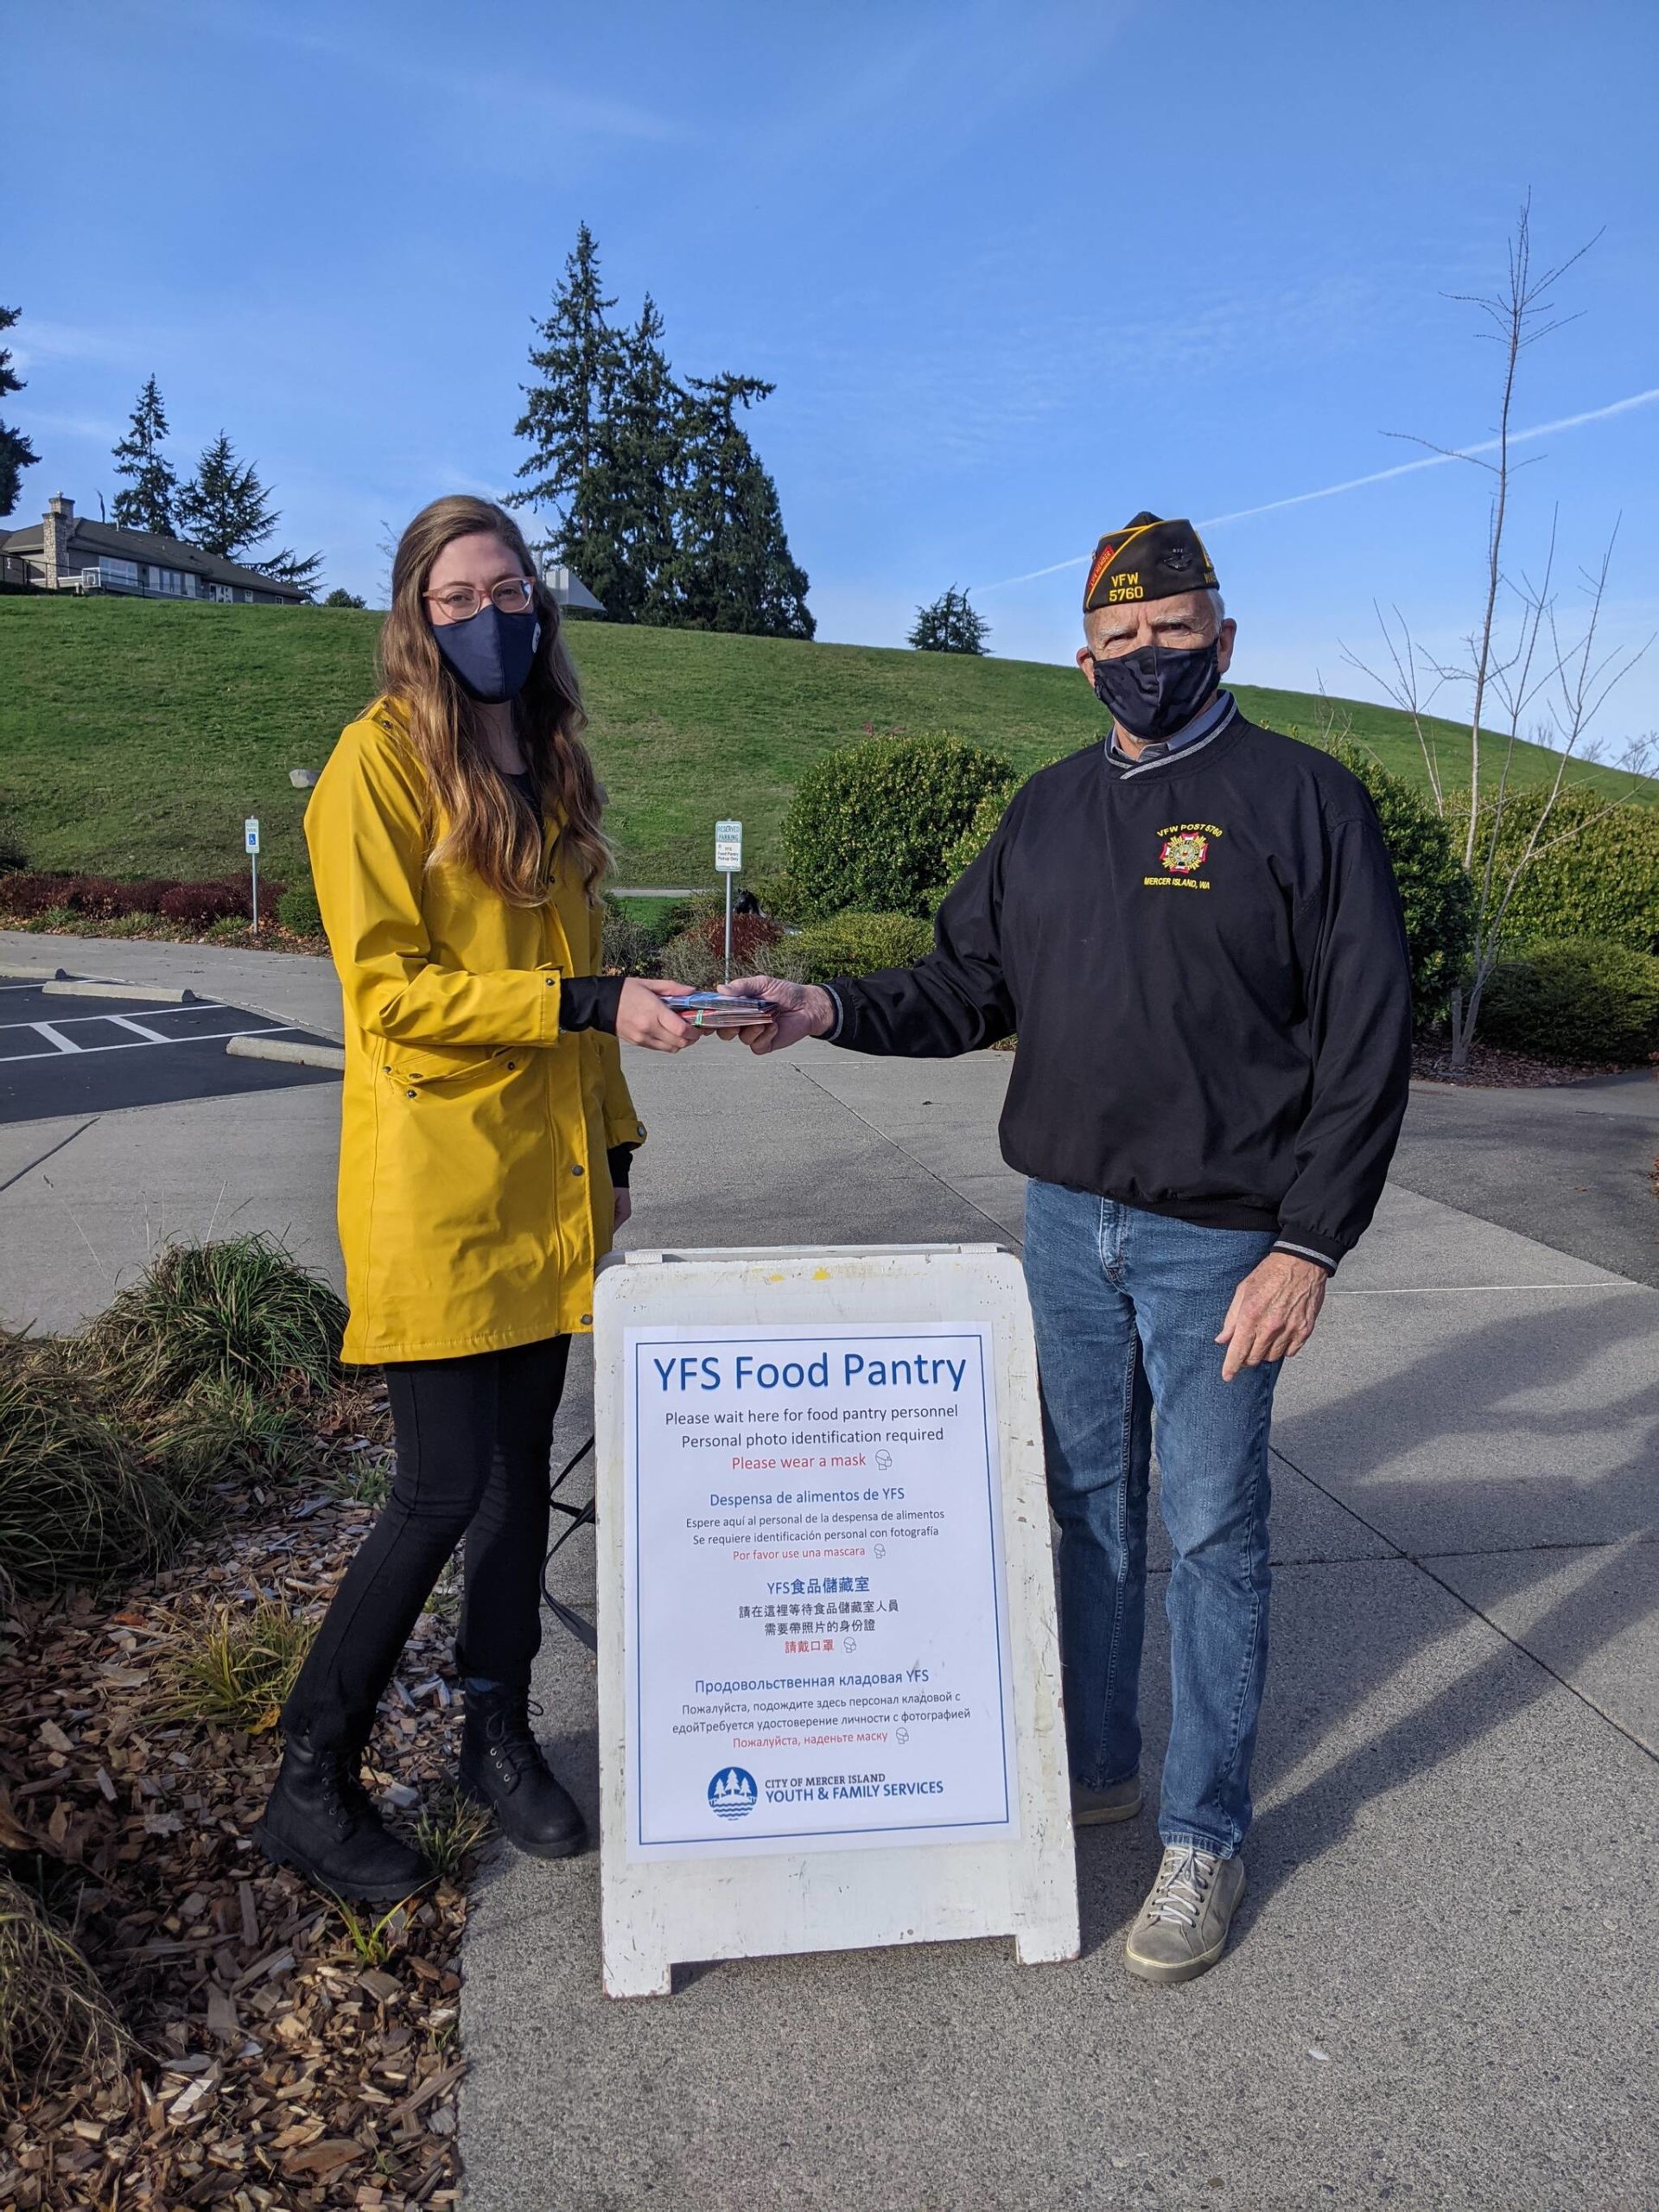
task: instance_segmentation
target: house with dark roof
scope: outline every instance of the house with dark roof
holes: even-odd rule
[[[296,587],[173,537],[77,517],[73,501],[60,493],[51,498],[41,524],[9,531],[0,527],[0,584],[15,589],[115,593],[122,595],[258,604],[302,604],[306,594]]]

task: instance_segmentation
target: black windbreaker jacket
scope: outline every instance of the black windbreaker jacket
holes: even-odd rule
[[[1334,1268],[1370,1221],[1408,1103],[1411,1029],[1408,967],[1399,899],[1373,806],[1357,779],[1328,755],[1234,715],[1216,736],[1124,773],[1098,745],[1038,773],[1015,794],[992,841],[939,908],[934,950],[917,965],[836,982],[842,1019],[831,1041],[858,1052],[949,1057],[1019,1033],[1001,1132],[1003,1157],[1019,1173],[1201,1224],[1275,1231],[1278,1243]]]

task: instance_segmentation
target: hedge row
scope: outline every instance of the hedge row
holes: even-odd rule
[[[183,882],[167,879],[122,879],[86,874],[19,871],[0,875],[0,918],[28,919],[60,911],[91,920],[113,920],[152,914],[181,925],[205,929],[221,920],[252,918],[248,882],[232,879]],[[273,903],[283,899],[283,886],[271,881],[264,888]]]
[[[31,920],[46,915],[69,914],[86,920],[112,922],[129,918],[156,917],[181,926],[207,930],[223,921],[251,921],[251,885],[238,878],[184,882],[170,879],[123,879],[86,874],[22,870],[0,874],[0,919]],[[289,887],[268,879],[262,887],[262,912],[296,935],[316,938],[324,932],[315,893],[308,877]]]

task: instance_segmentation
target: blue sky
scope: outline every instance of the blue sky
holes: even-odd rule
[[[1060,660],[1075,645],[1079,569],[1005,583],[1074,557],[1140,506],[1206,519],[1261,507],[1411,459],[1390,430],[1461,445],[1491,430],[1497,359],[1450,293],[1491,288],[1523,193],[1547,257],[1605,233],[1563,289],[1579,319],[1529,356],[1517,412],[1525,426],[1583,414],[1659,387],[1659,162],[1651,117],[1659,15],[1649,1],[1305,3],[842,0],[841,4],[461,5],[455,0],[60,0],[8,16],[8,201],[0,219],[0,299],[25,311],[12,337],[29,383],[9,410],[41,450],[15,522],[60,487],[93,512],[137,384],[156,372],[184,461],[223,425],[276,488],[286,542],[326,551],[326,582],[378,593],[381,536],[439,490],[508,486],[526,344],[582,219],[594,227],[621,312],[655,293],[682,372],[746,370],[779,385],[752,425],[775,478],[823,639],[899,644],[920,601],[954,582],[974,587],[997,652]],[[1373,599],[1400,606],[1425,641],[1450,654],[1478,598],[1486,486],[1459,464],[1218,524],[1210,535],[1250,680],[1373,695],[1343,650],[1376,655]],[[1567,570],[1593,559],[1618,521],[1608,635],[1635,644],[1659,624],[1659,404],[1644,404],[1532,442],[1517,500],[1516,565],[1536,556],[1556,507]],[[1610,740],[1659,724],[1659,648],[1607,710]]]

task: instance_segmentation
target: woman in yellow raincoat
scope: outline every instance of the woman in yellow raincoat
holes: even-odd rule
[[[286,1708],[283,1763],[257,1834],[265,1853],[334,1892],[389,1902],[429,1878],[421,1857],[385,1828],[358,1777],[379,1698],[423,1605],[464,1535],[466,1590],[455,1648],[467,1692],[461,1782],[522,1849],[554,1858],[582,1848],[581,1813],[544,1764],[527,1716],[549,1520],[548,1462],[571,1334],[591,1325],[593,1268],[627,1211],[628,1161],[645,1135],[622,1076],[617,1040],[675,1052],[701,1033],[660,1002],[681,985],[599,977],[601,795],[579,734],[585,720],[557,613],[514,520],[487,501],[450,496],[417,515],[400,541],[379,652],[383,695],[345,731],[318,783],[305,817],[314,879],[343,993],[346,1034],[338,1211],[350,1313],[344,1358],[385,1365],[397,1448],[392,1495],[344,1576]]]

